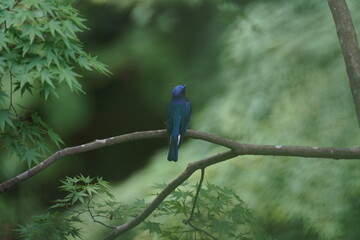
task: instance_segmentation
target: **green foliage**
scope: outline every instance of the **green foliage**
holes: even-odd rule
[[[54,1],[50,0],[28,0],[22,1],[6,0],[0,2],[0,98],[0,145],[5,146],[11,153],[15,153],[21,160],[26,161],[29,167],[34,163],[38,162],[40,158],[49,153],[49,147],[46,143],[48,138],[58,147],[63,143],[59,136],[45,124],[38,115],[32,113],[30,119],[26,116],[20,116],[15,109],[16,105],[13,94],[19,92],[22,98],[25,93],[33,94],[35,92],[41,95],[45,100],[54,97],[58,97],[57,91],[60,84],[65,83],[73,92],[83,92],[81,85],[78,80],[81,76],[74,71],[74,67],[77,65],[86,70],[96,70],[105,74],[109,73],[105,66],[84,50],[77,34],[87,29],[83,22],[85,21],[80,15],[77,9],[72,6],[73,1],[67,0]]]
[[[15,127],[11,119],[11,112],[9,110],[3,109],[1,110],[0,111],[0,127],[2,131],[4,131],[7,124],[8,127],[15,128]]]
[[[148,230],[151,234],[159,236],[162,239],[262,239],[269,239],[262,231],[255,222],[251,213],[242,199],[232,189],[225,187],[221,187],[207,182],[205,187],[201,189],[194,213],[190,223],[187,223],[193,205],[196,186],[189,187],[185,185],[176,189],[159,207],[155,212],[150,220],[146,220],[141,228]],[[156,188],[162,188],[161,184]],[[172,218],[172,221],[167,221]]]
[[[74,239],[81,239],[81,233],[80,229],[74,226],[77,222],[81,221],[75,217],[67,218],[57,213],[46,213],[44,214],[33,217],[33,222],[29,224],[21,226],[19,228],[17,231],[21,239],[28,240],[48,239],[57,240],[65,240],[69,238],[67,237],[72,237]]]
[[[31,1],[9,1],[1,3],[0,7],[2,10],[0,16],[0,30],[2,42],[1,50],[4,54],[2,58],[1,65],[3,72],[9,72],[13,79],[13,83],[22,94],[26,92],[31,92],[30,87],[35,89],[46,99],[56,95],[56,90],[59,84],[64,82],[68,85],[70,89],[76,92],[83,91],[78,80],[79,75],[73,71],[73,66],[77,64],[81,67],[88,70],[97,70],[103,73],[109,73],[104,65],[99,62],[89,54],[84,51],[81,43],[76,34],[85,30],[84,19],[80,16],[78,11],[71,5],[71,1]]]
[[[58,188],[67,193],[65,197],[60,199],[55,200],[53,205],[49,209],[47,213],[33,217],[32,222],[19,227],[18,232],[20,237],[27,240],[48,239],[66,239],[70,236],[76,239],[82,239],[79,224],[85,223],[85,215],[89,216],[92,221],[96,223],[112,229],[113,227],[107,224],[107,222],[114,221],[127,221],[131,217],[135,217],[138,212],[146,207],[144,200],[136,200],[131,206],[116,201],[114,197],[110,192],[110,187],[109,183],[100,177],[92,178],[80,175],[73,177],[68,177],[60,182],[63,184]],[[52,234],[48,238],[49,230]]]
[[[0,140],[3,144],[10,154],[15,154],[20,159],[26,162],[30,168],[33,163],[38,163],[40,158],[44,157],[51,152],[48,146],[49,144],[49,140],[58,147],[63,144],[62,140],[41,118],[36,112],[30,113],[22,118],[11,120],[10,116],[11,112],[8,110],[0,110],[0,126],[3,133],[0,137]]]
[[[71,177],[73,178],[68,177],[64,180],[61,180],[62,185],[59,188],[64,191],[68,192],[68,194],[65,198],[54,201],[57,203],[51,208],[57,208],[68,207],[73,205],[78,202],[84,204],[91,200],[93,197],[95,195],[104,193],[112,199],[114,198],[109,192],[110,187],[109,183],[105,181],[100,177],[96,178],[94,182],[95,178],[85,177],[82,175]]]
[[[109,191],[110,187],[108,182],[99,177],[97,178],[84,177],[83,174],[72,178],[68,177],[60,182],[63,184],[58,188],[68,193],[64,198],[55,200],[54,206],[53,204],[47,213],[33,217],[32,222],[25,225],[20,226],[18,230],[19,236],[23,239],[29,240],[46,239],[68,239],[70,236],[75,239],[81,239],[81,230],[77,227],[79,223],[85,222],[79,217],[85,213],[89,213],[93,219],[101,217],[112,219],[112,214],[115,215],[119,209],[113,201],[113,197]],[[94,204],[92,200],[94,196],[103,196],[104,194],[107,198],[103,204],[98,203]],[[111,213],[106,212],[107,215],[101,216],[105,212],[101,209],[105,206],[114,209]],[[77,204],[81,204],[79,209],[73,209],[64,213],[61,210],[70,208]],[[94,205],[97,205],[97,211],[93,213]]]
[[[142,223],[142,229],[149,231],[150,235],[156,235],[164,239],[209,239],[210,235],[218,239],[264,239],[268,238],[256,224],[252,215],[241,198],[231,189],[208,183],[200,192],[193,218],[190,222],[184,223],[188,218],[194,202],[194,192],[198,186],[188,187],[186,183],[174,191],[168,197],[149,218]],[[144,200],[136,200],[130,205],[118,202],[110,192],[110,184],[99,177],[92,178],[81,175],[62,180],[59,188],[68,194],[63,198],[55,200],[47,213],[34,217],[31,223],[20,226],[18,230],[20,237],[27,240],[38,239],[43,239],[49,231],[53,234],[50,239],[65,239],[69,236],[76,238],[81,238],[81,231],[78,227],[78,223],[84,223],[83,215],[88,214],[93,222],[100,224],[108,228],[115,228],[107,223],[110,222],[115,225],[118,221],[122,223],[136,216],[147,207]],[[162,190],[165,185],[158,184],[154,188]],[[168,219],[177,219],[168,224]],[[61,210],[68,210],[62,214]]]

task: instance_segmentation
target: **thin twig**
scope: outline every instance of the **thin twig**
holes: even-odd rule
[[[13,102],[13,75],[11,70],[9,70],[10,80],[10,95],[9,93],[10,98],[9,96],[10,101],[9,108],[9,112],[12,108],[13,109],[16,116],[18,117],[18,115],[15,108],[14,109]]]
[[[85,209],[80,211],[76,210],[72,210],[78,215],[73,215],[76,216],[77,218],[81,217],[79,216],[82,215],[82,214],[87,212],[89,210]]]
[[[0,73],[0,91],[3,86],[2,83],[2,79],[4,75],[3,73]]]
[[[219,240],[206,231],[197,227],[190,222],[186,223],[193,228],[193,229],[206,235],[212,239],[215,240]]]
[[[201,168],[201,174],[200,179],[196,192],[194,199],[192,209],[189,218],[183,221],[184,224],[188,225],[194,229],[194,230],[202,233],[206,235],[212,239],[216,240],[218,238],[213,237],[211,234],[206,231],[202,229],[197,227],[191,223],[191,221],[193,217],[196,205],[197,200],[199,195],[204,178],[205,172],[205,168]]]
[[[203,167],[201,170],[201,175],[200,179],[196,192],[194,199],[192,208],[189,218],[186,220],[184,220],[184,224],[188,224],[192,220],[196,205],[197,200],[199,195],[204,178],[205,170]]]
[[[87,203],[87,211],[89,212],[90,216],[94,222],[98,223],[108,228],[115,229],[115,227],[113,226],[108,225],[102,222],[97,220],[94,216],[92,212],[90,207],[90,203],[92,199],[92,197],[90,197]]]

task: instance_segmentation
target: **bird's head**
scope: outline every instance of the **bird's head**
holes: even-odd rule
[[[178,97],[182,96],[185,97],[185,91],[186,85],[177,85],[179,86],[175,86],[172,92],[172,96],[174,97]]]

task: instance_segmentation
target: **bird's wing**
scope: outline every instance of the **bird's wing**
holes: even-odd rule
[[[166,124],[166,128],[168,133],[171,134],[173,127],[173,107],[171,103],[170,103],[168,107],[167,116]]]
[[[190,117],[191,115],[191,104],[187,99],[183,106],[184,108],[182,112],[182,118],[180,124],[180,134],[183,135],[185,134],[187,129],[188,129]]]

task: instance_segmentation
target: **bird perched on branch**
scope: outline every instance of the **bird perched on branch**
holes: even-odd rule
[[[167,118],[166,125],[167,131],[170,137],[169,147],[169,151],[167,159],[170,161],[178,161],[178,149],[180,145],[181,137],[185,135],[186,131],[188,128],[191,112],[191,104],[185,96],[185,85],[180,85],[173,88],[172,94],[171,101],[168,106]]]

